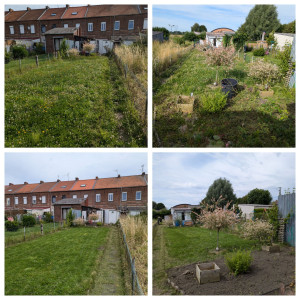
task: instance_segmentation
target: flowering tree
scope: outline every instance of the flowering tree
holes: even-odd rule
[[[219,230],[227,228],[233,225],[236,221],[237,220],[236,215],[232,209],[229,209],[230,203],[229,201],[224,207],[219,207],[219,202],[223,201],[224,200],[221,195],[218,200],[212,199],[211,203],[209,206],[208,203],[202,211],[202,214],[197,215],[200,222],[204,224],[203,226],[208,229],[213,230],[217,230],[217,245],[216,250],[219,251]]]

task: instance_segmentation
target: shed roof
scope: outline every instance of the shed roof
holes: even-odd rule
[[[295,37],[296,34],[290,33],[274,33],[277,35],[282,35],[286,36]]]
[[[79,29],[75,27],[69,27],[67,28],[61,27],[57,28],[54,28],[49,30],[45,32],[45,35],[49,35],[62,34],[73,34]]]
[[[108,16],[129,15],[140,14],[140,12],[138,8],[138,5],[97,5],[93,6],[88,6],[86,17],[91,17]]]

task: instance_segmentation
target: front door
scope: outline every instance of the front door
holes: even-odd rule
[[[59,38],[54,38],[54,49],[55,51],[59,51],[60,49],[60,45],[63,39]]]
[[[62,208],[62,219],[65,220],[66,220],[66,218],[67,214],[70,209],[71,208]]]

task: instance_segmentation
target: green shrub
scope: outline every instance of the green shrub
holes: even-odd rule
[[[262,46],[261,48],[256,49],[253,51],[253,55],[256,56],[264,56],[265,54],[265,50]]]
[[[9,63],[11,59],[11,54],[9,52],[5,51],[5,64]]]
[[[217,112],[222,111],[225,106],[227,102],[227,96],[223,93],[220,91],[215,90],[213,93],[209,92],[204,93],[201,97],[199,105],[200,105],[200,110],[206,112],[213,113]]]
[[[284,46],[283,51],[278,51],[276,57],[279,61],[278,65],[281,73],[284,77],[286,75],[290,67],[289,61],[290,63],[291,48],[292,46],[288,44]]]
[[[5,227],[7,231],[17,231],[19,227],[19,223],[16,221],[5,221]]]
[[[36,55],[43,54],[45,53],[45,49],[43,43],[39,42],[40,43],[36,43],[34,47],[34,51]]]
[[[251,253],[250,251],[246,251],[238,250],[238,251],[234,253],[230,253],[225,256],[225,260],[226,264],[232,273],[236,276],[242,273],[244,273],[248,271],[250,267],[252,260]]]
[[[102,226],[104,224],[101,222],[97,222],[96,225],[98,226]]]
[[[47,223],[52,223],[53,221],[52,214],[50,212],[46,212],[44,215],[44,221]]]
[[[199,40],[199,37],[193,32],[186,32],[184,35],[184,40],[189,41],[194,41]]]
[[[14,59],[22,59],[28,56],[28,52],[24,45],[17,45],[12,47],[12,54]]]
[[[257,219],[268,220],[267,213],[266,214],[266,209],[262,208],[257,208],[255,209],[254,210],[254,219]]]
[[[72,209],[70,209],[67,214],[66,219],[66,224],[68,227],[72,226],[73,221],[75,218],[74,213],[73,215]]]
[[[63,40],[60,46],[59,50],[62,57],[66,57],[68,55],[69,45],[67,43],[66,39],[63,39]]]
[[[184,37],[175,36],[173,39],[173,40],[176,44],[183,45],[185,44],[185,41]]]
[[[30,215],[23,215],[22,218],[22,225],[25,227],[31,227],[35,225],[36,224],[36,220],[34,216]]]

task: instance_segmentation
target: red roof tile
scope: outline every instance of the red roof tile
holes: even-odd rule
[[[51,190],[51,192],[65,191],[69,191],[72,187],[74,185],[75,181],[74,180],[72,181],[61,181],[56,184]]]
[[[40,20],[50,20],[55,19],[53,20],[60,19],[66,10],[66,7],[62,7],[64,8],[49,8],[40,18]],[[54,14],[56,15],[51,15]]]
[[[49,192],[53,186],[54,187],[57,183],[58,182],[47,182],[43,183],[40,183],[39,186],[36,187],[33,192]]]
[[[36,20],[44,13],[46,9],[34,9],[30,10],[19,19],[19,21],[23,21]]]
[[[92,189],[95,183],[95,179],[92,179],[88,180],[80,180],[76,181],[76,182],[72,188],[72,190],[88,190]]]
[[[108,178],[98,179],[95,184],[94,189],[116,188],[127,187],[145,186],[147,185],[145,181],[144,176],[140,175],[136,175],[134,176],[116,177],[112,178]]]
[[[126,15],[139,14],[138,5],[97,5],[95,6],[88,6],[87,17],[112,16],[123,15]]]
[[[6,185],[5,188],[5,194],[12,194],[19,190],[23,185],[24,184],[18,184],[14,185]]]
[[[16,192],[18,193],[29,193],[33,191],[39,184],[40,183],[35,183],[37,184],[24,184],[22,188],[21,189]]]
[[[69,7],[63,16],[62,19],[69,19],[80,18],[84,18],[87,10],[87,6],[83,6],[85,7]]]
[[[24,10],[20,11],[13,11],[7,15],[5,17],[5,22],[11,22],[16,21],[23,15],[27,12],[27,10]]]

